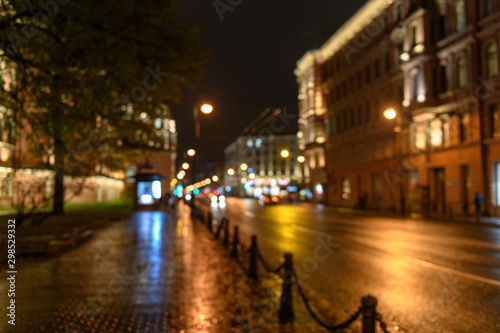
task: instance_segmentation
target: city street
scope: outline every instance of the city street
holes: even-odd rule
[[[285,252],[292,252],[297,273],[311,303],[325,321],[332,324],[342,322],[358,309],[361,297],[370,293],[380,301],[377,309],[392,332],[499,332],[500,326],[500,228],[480,226],[374,217],[370,218],[338,213],[333,208],[304,204],[260,207],[256,200],[228,198],[226,207],[212,207],[215,219],[227,215],[232,226],[239,225],[241,242],[249,246],[250,235],[257,234],[260,250],[267,261],[276,268]],[[173,213],[153,212],[136,212],[128,220],[115,222],[96,232],[92,238],[80,246],[64,253],[47,257],[24,257],[19,261],[16,285],[16,327],[8,325],[5,318],[0,323],[0,332],[183,332],[239,332],[241,319],[251,318],[253,301],[257,300],[241,269],[229,263],[228,252],[210,236],[201,223],[191,223],[187,208],[180,205],[184,214],[175,219]],[[296,332],[320,331],[318,326],[304,321],[308,316],[303,306],[296,306],[297,317],[307,326],[296,326]],[[258,332],[276,332],[277,317],[266,317]],[[2,269],[0,293],[6,295],[9,286],[6,273]],[[6,308],[6,297],[1,297],[0,306]]]
[[[217,244],[209,237],[205,225],[191,223],[187,207],[180,206],[182,213],[176,220],[172,212],[134,212],[128,220],[115,222],[104,228],[96,231],[92,238],[80,246],[64,253],[46,257],[26,257],[18,259],[15,289],[16,313],[15,326],[9,325],[5,312],[8,300],[6,296],[9,288],[5,266],[0,274],[0,304],[4,315],[0,323],[0,332],[30,333],[35,332],[65,333],[80,332],[212,332],[238,332],[241,320],[248,317],[252,310],[248,305],[254,300],[243,272],[236,264],[229,265],[229,255],[224,256],[225,249]]]
[[[256,200],[228,198],[225,208],[212,208],[215,217],[226,215],[233,225],[239,225],[241,242],[248,244],[252,234],[257,234],[260,249],[265,258],[277,265],[285,252],[291,252],[303,285],[307,287],[309,294],[338,314],[338,318],[329,318],[332,324],[345,320],[359,305],[361,296],[370,294],[379,300],[378,311],[390,327],[398,326],[400,331],[409,332],[500,332],[500,228],[441,222],[416,221],[411,219],[354,217],[350,215],[337,213],[332,208],[307,204],[270,206],[260,207]]]

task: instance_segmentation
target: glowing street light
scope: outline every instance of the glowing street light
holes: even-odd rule
[[[249,176],[250,179],[254,179],[255,178],[255,174],[254,173],[250,173]]]
[[[234,169],[231,168],[227,170],[228,175],[232,176],[232,174],[233,176],[235,172]]]
[[[205,114],[210,114],[213,110],[213,106],[209,104],[206,103],[204,104],[200,107],[201,112]]]
[[[206,185],[210,184],[211,182],[212,181],[208,178],[206,178],[205,181]]]
[[[248,165],[246,163],[242,163],[240,166],[240,168],[242,171],[246,171],[248,169]]]
[[[383,113],[385,118],[388,119],[394,119],[396,116],[397,115],[395,110],[393,109],[388,109]]]
[[[281,154],[282,157],[285,158],[289,156],[289,151],[285,149],[283,149],[280,154]]]
[[[212,177],[212,181],[215,182],[217,182],[219,178],[217,178],[219,177],[215,175]]]
[[[189,149],[187,152],[187,155],[191,157],[195,155],[196,153],[197,152],[193,149]]]
[[[304,163],[305,161],[305,157],[303,156],[299,156],[298,155],[297,160],[299,163]]]
[[[182,166],[183,169],[185,170],[189,169],[189,164],[187,163],[183,163]]]

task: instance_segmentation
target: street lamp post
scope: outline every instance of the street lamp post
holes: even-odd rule
[[[196,160],[194,156],[196,152],[198,141],[200,137],[200,110],[204,114],[209,115],[213,110],[213,105],[206,103],[199,103],[198,98],[197,98],[194,105],[193,110],[193,116],[195,124],[195,136],[194,149],[188,149],[188,155],[193,157],[192,166],[192,183],[196,182],[195,181],[196,169]]]
[[[394,132],[397,133],[397,142],[399,159],[403,164],[403,153],[402,130],[402,125],[403,119],[402,114],[398,114],[394,109],[388,109],[383,112],[385,118],[391,120],[396,118],[397,123],[395,129],[394,127]],[[403,175],[399,174],[398,177],[400,193],[401,216],[406,216],[405,197],[403,179]],[[399,173],[402,168],[398,168]]]

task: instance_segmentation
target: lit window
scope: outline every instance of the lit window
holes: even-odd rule
[[[498,109],[497,104],[492,104],[488,106],[489,113],[490,127],[490,137],[493,137],[497,139],[500,138],[500,112]]]
[[[455,2],[455,17],[456,31],[461,31],[466,28],[465,27],[465,5],[463,0]]]
[[[253,141],[250,139],[248,139],[246,143],[246,145],[248,148],[252,148],[253,146]]]
[[[341,196],[343,200],[350,200],[351,192],[351,187],[350,180],[348,177],[344,177],[342,181],[342,194]]]
[[[442,145],[443,141],[443,137],[442,124],[440,120],[436,119],[431,122],[431,143],[433,147],[438,147]]]
[[[463,55],[458,58],[457,63],[457,79],[458,87],[461,88],[467,86],[468,82],[467,67],[467,63],[466,59],[464,55]]]
[[[471,132],[470,115],[471,114],[467,113],[460,116],[460,140],[463,144],[464,143],[470,142],[471,138]]]
[[[156,118],[154,122],[154,124],[155,128],[160,129],[162,126],[162,119],[160,118]]]
[[[419,124],[416,131],[415,138],[415,147],[419,150],[425,150],[426,148],[426,128],[425,124]]]
[[[176,131],[176,124],[174,120],[169,120],[169,129],[171,133],[175,133]]]
[[[492,43],[488,45],[486,53],[487,57],[487,76],[490,78],[494,76],[498,75],[498,64],[497,47],[495,43]]]

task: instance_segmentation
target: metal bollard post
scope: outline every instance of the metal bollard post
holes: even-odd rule
[[[233,244],[233,247],[231,253],[231,258],[237,258],[238,256],[238,245],[239,241],[238,232],[238,226],[234,226]]]
[[[207,215],[207,226],[210,233],[214,232],[213,231],[212,226],[213,217],[211,212],[209,211]]]
[[[214,238],[217,239],[221,238],[220,237],[220,233],[224,225],[224,219],[223,217],[220,221],[220,223],[217,228],[216,231]]]
[[[224,218],[224,224],[225,222],[224,229],[224,235],[223,244],[226,249],[229,245],[229,220],[226,218]]]
[[[376,311],[377,299],[374,297],[369,295],[363,297],[361,301],[362,301],[362,315],[363,317],[362,322],[363,324],[362,329],[362,333],[376,333]]]
[[[257,279],[258,275],[257,270],[257,250],[258,252],[257,243],[257,236],[252,234],[251,238],[250,257],[248,276],[251,278],[256,279]]]
[[[290,253],[285,253],[284,258],[285,258],[284,267],[283,280],[282,293],[280,302],[279,317],[280,323],[284,324],[287,323],[292,323],[294,319],[293,302],[292,291],[293,259],[293,255]]]

